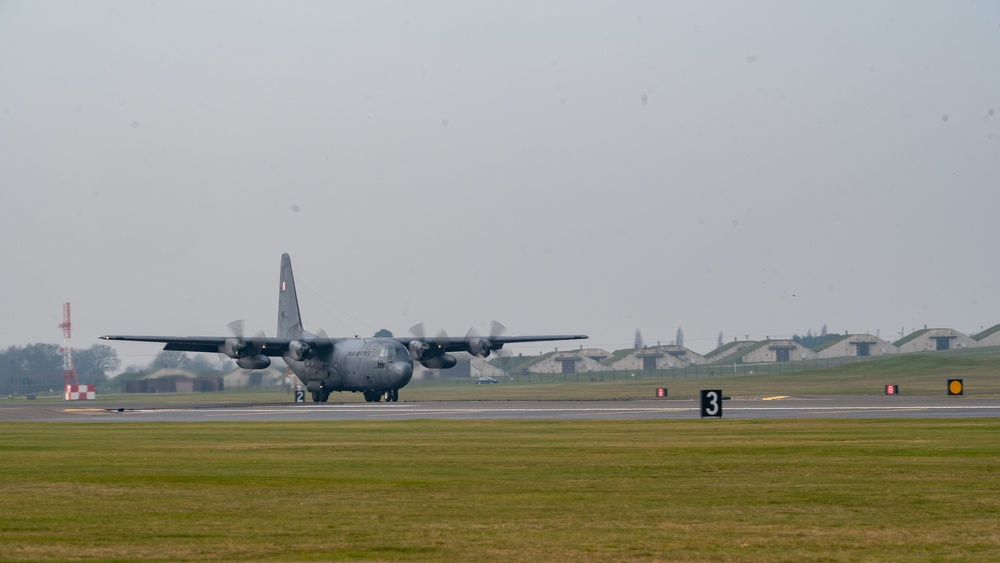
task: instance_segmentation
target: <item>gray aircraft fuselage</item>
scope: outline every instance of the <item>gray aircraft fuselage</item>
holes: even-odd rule
[[[300,362],[285,354],[284,360],[310,392],[318,392],[322,386],[330,391],[364,392],[368,390],[397,390],[409,383],[413,373],[413,363],[407,348],[395,340],[387,338],[367,338],[363,339],[334,339],[332,351]]]

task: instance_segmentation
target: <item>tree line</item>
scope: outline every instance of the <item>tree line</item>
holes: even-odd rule
[[[0,395],[6,396],[31,394],[62,390],[64,383],[64,362],[61,346],[54,344],[37,343],[24,346],[12,346],[0,353]],[[79,383],[97,385],[107,380],[108,374],[118,369],[120,361],[114,348],[98,344],[85,349],[74,349],[72,356]]]

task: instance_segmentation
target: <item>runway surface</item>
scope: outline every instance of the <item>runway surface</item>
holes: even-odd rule
[[[30,404],[25,401],[0,403],[0,421],[85,422],[197,422],[220,421],[324,421],[438,419],[461,420],[518,419],[560,420],[589,419],[698,419],[700,410],[696,400],[661,400],[609,401],[469,401],[443,402],[362,403],[192,404],[163,404],[149,405],[84,401],[69,403]],[[769,397],[723,401],[723,419],[826,418],[959,418],[1000,416],[1000,398],[871,396],[825,396],[821,397]]]

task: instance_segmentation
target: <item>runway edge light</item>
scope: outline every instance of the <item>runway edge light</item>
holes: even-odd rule
[[[959,396],[964,395],[964,384],[963,379],[948,379],[947,386],[948,396]]]

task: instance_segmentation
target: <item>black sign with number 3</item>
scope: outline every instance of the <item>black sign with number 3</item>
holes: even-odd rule
[[[722,390],[700,390],[700,408],[701,418],[710,417],[715,417],[722,418]]]

